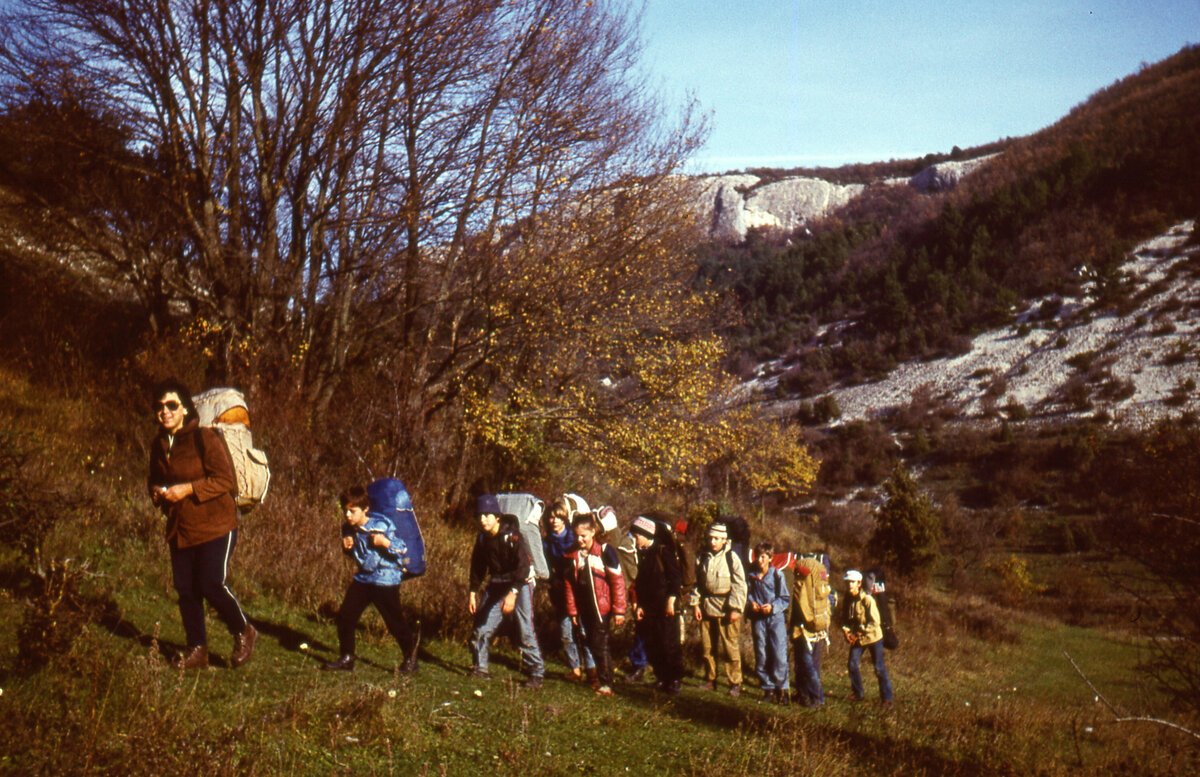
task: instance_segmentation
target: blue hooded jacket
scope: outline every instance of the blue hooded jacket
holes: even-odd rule
[[[403,578],[403,569],[401,559],[407,547],[397,534],[396,527],[385,517],[376,513],[368,513],[367,523],[361,527],[352,527],[354,541],[353,548],[350,552],[359,567],[353,579],[366,584],[381,586],[395,586],[400,584]],[[374,546],[371,541],[374,533],[382,533],[392,544],[386,549]]]

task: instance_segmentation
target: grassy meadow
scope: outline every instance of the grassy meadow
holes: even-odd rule
[[[235,671],[224,666],[231,641],[214,617],[209,622],[215,668],[181,674],[169,664],[183,640],[158,516],[143,497],[142,419],[84,391],[72,397],[0,370],[0,410],[5,418],[3,488],[9,517],[0,563],[0,774],[28,775],[627,774],[1127,774],[1191,774],[1200,764],[1196,738],[1153,722],[1120,722],[1069,664],[1068,653],[1107,699],[1127,714],[1168,718],[1186,724],[1136,669],[1144,654],[1136,624],[1122,630],[1075,627],[932,585],[897,594],[901,648],[887,655],[897,703],[884,711],[866,667],[867,702],[849,703],[844,645],[833,644],[822,672],[830,702],[820,711],[763,704],[749,682],[741,699],[700,690],[693,653],[686,688],[677,699],[656,694],[650,685],[620,685],[608,700],[560,679],[564,669],[557,655],[548,655],[547,683],[539,693],[520,688],[516,651],[506,638],[497,646],[491,681],[469,679],[463,566],[468,531],[425,517],[435,571],[405,587],[403,598],[427,624],[420,673],[414,678],[398,674],[399,653],[373,611],[363,618],[359,666],[353,674],[321,672],[318,664],[334,656],[337,640],[331,617],[350,573],[336,549],[336,518],[328,508],[301,509],[285,486],[245,521],[230,585],[262,633],[252,662]],[[327,536],[329,553],[308,558],[296,548]],[[617,635],[618,656],[630,639],[628,626]],[[1035,570],[1047,580],[1057,571],[1049,562]]]

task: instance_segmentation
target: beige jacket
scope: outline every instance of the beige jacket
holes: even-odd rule
[[[691,606],[701,606],[702,614],[706,617],[718,618],[735,611],[740,613],[745,609],[748,592],[748,588],[744,568],[739,557],[727,547],[716,554],[709,552],[702,555],[697,564],[697,585],[691,596]]]
[[[883,633],[878,606],[873,597],[865,593],[861,593],[857,598],[847,597],[846,620],[843,625],[844,630],[858,637],[858,644],[866,646],[875,643],[883,638]]]

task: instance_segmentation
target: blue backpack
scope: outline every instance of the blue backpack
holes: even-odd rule
[[[403,483],[397,478],[383,478],[373,482],[367,488],[370,505],[369,513],[382,515],[396,527],[396,533],[406,546],[406,552],[400,559],[405,579],[417,577],[426,572],[426,551],[424,539],[417,521],[410,497]]]

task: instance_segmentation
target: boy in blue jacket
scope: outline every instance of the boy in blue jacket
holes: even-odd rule
[[[789,700],[786,615],[790,599],[790,592],[784,574],[772,565],[774,550],[772,543],[764,542],[755,547],[754,570],[747,578],[748,588],[748,602],[747,613],[751,621],[755,658],[755,670],[764,693],[764,700],[787,704]]]
[[[325,670],[352,671],[355,663],[355,628],[367,606],[374,603],[388,629],[405,654],[400,671],[409,675],[417,672],[417,642],[403,614],[399,598],[399,589],[403,574],[401,558],[406,548],[404,543],[397,535],[395,526],[384,515],[368,513],[369,501],[366,489],[356,485],[342,493],[338,499],[347,520],[342,536],[343,548],[356,562],[358,569],[347,589],[336,619],[340,657],[336,660],[322,664]]]

